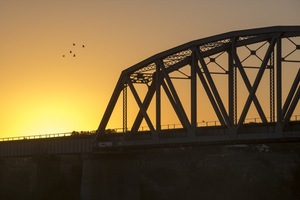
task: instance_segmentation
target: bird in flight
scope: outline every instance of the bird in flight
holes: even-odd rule
[[[76,57],[76,55],[74,51],[73,50],[69,50],[69,53],[73,55],[72,57]],[[62,57],[66,57],[68,55],[64,54],[63,53]],[[81,47],[84,48],[85,48],[85,44],[82,44]],[[72,43],[73,47],[76,48],[73,46],[76,46],[76,43]]]

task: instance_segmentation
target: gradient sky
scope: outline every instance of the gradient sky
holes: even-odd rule
[[[97,129],[99,123],[113,91],[121,71],[157,53],[193,40],[234,30],[240,30],[252,28],[279,25],[300,25],[300,0],[194,0],[155,0],[149,1],[127,0],[50,0],[0,0],[0,25],[1,29],[0,66],[0,93],[1,97],[0,114],[0,137],[43,134]]]

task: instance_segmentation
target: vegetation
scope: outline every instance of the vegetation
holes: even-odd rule
[[[96,134],[96,132],[94,131],[83,131],[77,132],[79,131],[73,131],[71,134],[71,136],[77,137],[78,136],[91,136]]]

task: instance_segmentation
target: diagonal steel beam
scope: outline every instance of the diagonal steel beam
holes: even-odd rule
[[[282,127],[284,127],[290,119],[296,107],[300,97],[300,86],[299,86],[295,95],[287,112],[284,118]]]
[[[288,95],[284,104],[282,111],[282,115],[285,116],[291,103],[292,99],[294,95],[298,85],[299,85],[300,79],[300,69],[298,69],[298,72],[292,85]]]
[[[259,70],[254,82],[251,90],[246,102],[243,110],[240,117],[237,127],[237,129],[242,125],[249,110],[251,103],[253,100],[259,84],[263,75],[264,72],[267,66],[267,62],[269,61],[271,54],[273,50],[278,36],[277,37],[273,36],[273,37],[268,48],[266,53]]]
[[[234,55],[234,59],[240,72],[242,78],[246,86],[249,93],[251,92],[252,88],[251,84],[244,69],[240,60],[235,50],[233,54]],[[267,123],[267,119],[259,102],[255,94],[254,93],[253,100],[254,104],[263,123]]]
[[[216,87],[210,73],[206,64],[204,60],[204,59],[199,51],[198,47],[195,51],[199,61],[200,61],[202,67],[205,75],[210,87],[215,100],[217,104],[221,114],[222,114],[222,117],[226,123],[226,124],[228,128],[232,126],[232,125],[230,122],[230,120],[223,103]]]
[[[161,82],[161,77],[160,79],[159,81],[157,79],[157,73],[156,71],[153,75],[153,79],[151,84],[148,89],[148,91],[145,97],[143,104],[146,109],[147,110],[150,104],[157,89],[156,87],[158,87],[156,82],[158,81],[158,82]],[[187,65],[191,63],[191,59],[189,55],[188,57],[187,57],[181,61],[171,66],[166,69],[167,73],[170,73],[179,69],[182,67]],[[143,119],[143,115],[142,115],[141,111],[139,111],[137,117],[136,117],[132,127],[131,131],[134,132],[138,131]],[[160,77],[162,76],[160,74],[159,78]],[[157,126],[159,126],[158,123]],[[158,115],[157,113],[156,115]]]
[[[214,109],[217,116],[219,120],[221,125],[223,126],[227,125],[226,124],[218,107],[216,102],[210,89],[201,71],[200,70],[200,69],[197,62],[194,64],[198,66],[195,69],[202,84],[211,103],[213,108]]]
[[[183,126],[184,128],[185,126],[185,121],[184,121],[182,116],[179,115],[181,115],[177,108],[177,105],[167,85],[164,80],[161,83],[161,85],[163,88],[173,108],[178,118]]]
[[[155,93],[156,87],[156,78],[155,75],[151,84],[148,89],[148,91],[144,99],[143,103],[143,107],[147,110],[152,100]],[[136,117],[131,130],[133,132],[137,132],[141,124],[143,119],[143,115],[141,110],[140,109]]]
[[[170,90],[170,92],[171,96],[168,95],[169,100],[173,99],[175,103],[175,105],[172,104],[176,113],[178,116],[184,128],[185,128],[188,130],[190,130],[190,124],[186,114],[179,98],[176,91],[174,86],[162,62],[158,60],[157,65],[161,67],[160,68],[162,72],[163,77],[166,81]],[[164,87],[166,94],[168,90],[167,87]]]
[[[103,116],[99,126],[97,130],[96,139],[97,141],[99,134],[104,133],[109,120],[113,111],[113,110],[124,87],[124,81],[125,83],[124,77],[124,73],[121,73],[120,77],[116,86],[114,90],[108,105]]]
[[[150,130],[154,135],[155,131],[153,124],[152,124],[150,119],[143,104],[140,99],[137,92],[134,87],[129,77],[127,77],[127,80],[126,80],[129,87],[141,111],[145,119],[147,124],[150,129]]]

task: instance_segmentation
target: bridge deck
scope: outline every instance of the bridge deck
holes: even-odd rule
[[[113,133],[101,134],[96,144],[95,134],[58,137],[50,138],[28,139],[4,141],[0,142],[0,157],[13,157],[46,155],[69,154],[82,154],[97,151],[128,148],[150,148],[160,146],[177,146],[196,145],[218,143],[228,144],[231,143],[263,143],[272,142],[295,141],[300,141],[300,121],[293,121],[287,124],[289,125],[281,132],[276,132],[276,123],[251,123],[243,126],[239,133],[233,134],[233,131],[223,126],[199,127],[195,130],[194,134],[190,134],[183,128],[163,130],[158,134],[153,134],[149,131],[142,131],[134,133]]]
[[[300,140],[300,121],[294,121],[289,123],[287,127],[281,132],[276,132],[276,123],[266,123],[268,124],[259,123],[247,124],[239,131],[242,133],[233,133],[233,131],[221,126],[207,127],[198,127],[192,136],[184,129],[163,130],[157,135],[153,135],[150,131],[146,131],[134,133],[122,133],[124,134],[117,133],[103,134],[99,136],[99,141],[95,149],[127,148],[136,147],[143,147],[167,145],[187,145],[211,143],[240,143],[263,142],[275,142],[296,140]]]
[[[24,156],[50,155],[61,154],[75,154],[88,153],[92,151],[93,142],[95,137],[89,136],[76,136],[78,137],[70,136],[65,137],[54,138],[34,139],[25,139],[21,140],[9,141],[0,142],[0,157]]]

